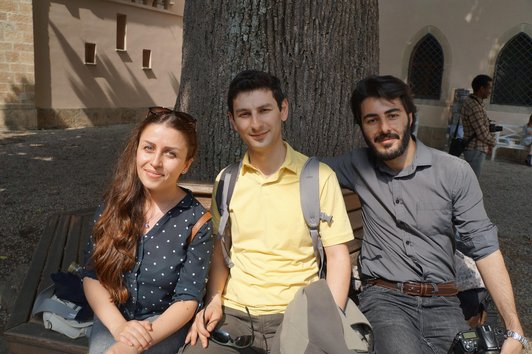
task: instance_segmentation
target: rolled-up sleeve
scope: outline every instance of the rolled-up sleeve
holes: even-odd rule
[[[457,170],[455,176],[453,206],[453,218],[454,224],[461,236],[461,240],[463,244],[462,252],[476,261],[487,256],[499,249],[497,233],[497,227],[490,221],[485,210],[483,202],[483,196],[477,179],[469,165],[464,162],[463,168]]]

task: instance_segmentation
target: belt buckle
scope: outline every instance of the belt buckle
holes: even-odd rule
[[[398,282],[397,284],[396,282],[396,286],[398,290],[402,293],[404,293],[404,283],[402,282]]]
[[[430,283],[430,284],[432,287],[432,294],[430,295],[437,295],[439,292],[438,285],[435,283]]]

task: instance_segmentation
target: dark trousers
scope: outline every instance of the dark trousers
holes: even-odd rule
[[[373,328],[375,352],[379,354],[391,353],[396,354],[425,354],[429,353],[446,354],[451,346],[453,339],[458,332],[469,329],[461,310],[459,299],[455,296],[445,296],[422,297],[403,294],[397,290],[388,289],[374,285],[366,286],[359,296],[359,307],[369,321]]]
[[[253,323],[255,339],[251,347],[239,350],[235,348],[220,345],[209,340],[208,347],[204,349],[199,341],[195,346],[186,345],[180,353],[185,354],[232,354],[236,353],[253,354],[265,354],[270,352],[271,344],[277,330],[282,322],[283,314],[272,314],[273,315],[250,316]],[[248,313],[224,307],[224,316],[218,327],[226,331],[234,338],[243,335],[251,335],[252,332]]]

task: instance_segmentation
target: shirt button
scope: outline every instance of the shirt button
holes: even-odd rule
[[[410,241],[406,241],[406,245],[410,245]]]
[[[396,204],[400,204],[401,202],[401,201],[398,197],[395,201]]]

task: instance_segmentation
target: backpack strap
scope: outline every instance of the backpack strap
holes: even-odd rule
[[[301,206],[304,218],[309,230],[313,245],[315,255],[318,262],[319,271],[318,273],[320,278],[325,278],[325,259],[323,246],[320,235],[319,230],[320,221],[325,221],[329,223],[332,221],[332,217],[320,211],[319,178],[319,160],[315,157],[310,157],[305,163],[302,170],[300,178],[300,196]]]
[[[200,217],[195,224],[192,229],[191,234],[188,239],[187,244],[191,243],[195,237],[197,233],[205,223],[209,221],[212,217],[209,211],[208,211]]]
[[[222,251],[226,265],[229,268],[233,267],[234,265],[229,256],[230,245],[226,238],[226,234],[231,232],[226,230],[229,219],[229,205],[242,164],[241,160],[240,162],[236,162],[226,167],[223,171],[219,180],[216,192],[216,203],[220,217],[217,233],[217,238],[222,242]]]
[[[318,273],[320,278],[325,278],[325,258],[323,246],[319,231],[319,226],[321,221],[332,222],[332,217],[320,211],[319,180],[319,160],[315,157],[310,157],[305,163],[302,170],[300,178],[300,201],[303,214],[306,223],[312,240],[315,255],[318,263],[319,271]],[[242,164],[242,162],[231,164],[223,170],[217,186],[216,195],[216,202],[220,218],[217,234],[218,239],[222,242],[222,251],[226,265],[229,269],[234,266],[229,255],[230,244],[227,239],[230,232],[226,230],[229,219],[229,205]]]

